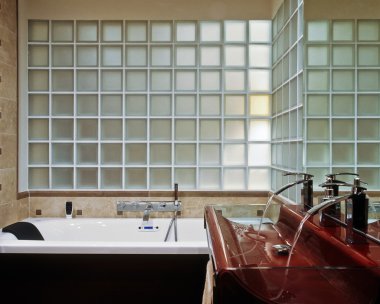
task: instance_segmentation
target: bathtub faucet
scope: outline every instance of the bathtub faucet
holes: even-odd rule
[[[147,203],[147,204],[144,211],[143,218],[143,223],[147,223],[149,222],[150,212],[152,211],[153,207],[154,206],[150,203]]]

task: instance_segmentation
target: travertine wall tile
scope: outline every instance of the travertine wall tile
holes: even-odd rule
[[[15,66],[11,66],[7,64],[1,63],[0,64],[0,75],[1,79],[0,84],[0,97],[12,100],[16,100],[17,96],[17,70]]]
[[[0,134],[4,134],[2,133],[17,135],[17,104],[15,100],[11,100],[3,98],[0,97],[0,110],[1,114],[0,123]],[[16,150],[17,146],[16,146],[13,151],[14,153]],[[0,66],[1,68],[1,63]],[[1,140],[0,143],[1,145]]]
[[[0,0],[0,24],[5,27],[12,31],[12,32],[16,34],[17,30],[17,1],[15,0]]]
[[[16,53],[17,45],[17,38],[15,34],[9,29],[6,26],[0,25],[0,42],[1,40],[0,49],[0,55],[1,63],[4,63],[12,66],[16,66],[17,62],[17,51]]]
[[[0,204],[0,227],[3,227],[28,217],[29,213],[29,205],[27,200],[23,199],[18,201],[14,200],[5,204]]]
[[[16,172],[16,168],[10,168],[8,169],[0,169],[0,182],[1,186],[0,195],[0,204],[5,204],[17,200],[17,187],[16,180],[17,182]]]
[[[14,152],[17,151],[17,135],[12,135],[4,134],[0,133],[0,168],[5,169],[16,168],[17,164],[17,153]]]

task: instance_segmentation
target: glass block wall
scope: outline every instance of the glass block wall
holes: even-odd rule
[[[272,28],[273,34],[273,73],[272,120],[272,176],[271,183],[272,189],[277,189],[289,182],[294,180],[294,177],[284,177],[283,173],[287,171],[295,172],[299,172],[303,171],[303,61],[303,1],[293,0],[285,0],[279,9],[274,19]],[[299,201],[300,187],[293,187],[282,194],[293,201]]]
[[[181,189],[222,190],[266,190],[270,189],[271,155],[271,82],[272,66],[271,53],[272,33],[270,20],[182,21],[110,21],[106,20],[88,21],[28,20],[28,61],[27,65],[28,83],[28,98],[21,106],[27,108],[27,118],[21,118],[21,128],[27,130],[27,140],[21,144],[21,149],[28,151],[25,167],[28,189],[46,190],[51,189],[79,190],[88,189],[114,190],[129,189],[172,189],[174,182],[179,182]],[[298,115],[298,101],[276,112],[276,121],[291,121],[294,115]],[[287,88],[299,85],[300,77],[292,67],[291,82],[286,76]],[[282,64],[286,59],[281,55],[274,58]],[[298,41],[298,33],[291,41]]]
[[[316,180],[320,182],[324,179],[324,175],[331,172],[357,172],[368,184],[368,189],[380,189],[379,176],[380,164],[380,119],[380,93],[380,20],[315,20],[307,22],[306,31],[305,59],[306,67],[306,91],[305,130],[306,134],[305,161],[306,170],[316,176]]]

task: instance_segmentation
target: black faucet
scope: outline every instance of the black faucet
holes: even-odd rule
[[[297,184],[301,183],[303,184],[303,188],[301,190],[301,200],[303,204],[304,208],[304,211],[306,211],[313,207],[313,181],[312,179],[313,175],[307,173],[303,173],[295,172],[296,173],[290,172],[284,173],[284,175],[285,176],[293,175],[296,176],[300,175],[303,176],[303,179],[295,182]]]

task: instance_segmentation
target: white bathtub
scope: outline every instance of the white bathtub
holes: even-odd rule
[[[73,219],[59,218],[29,218],[24,220],[33,223],[42,234],[44,241],[19,240],[11,233],[0,232],[0,253],[36,253],[59,254],[208,254],[208,248],[203,218],[178,218],[178,242],[174,242],[173,225],[168,242],[164,242],[171,218],[153,218],[153,225],[159,227],[158,231],[141,231],[137,228],[143,223],[140,218],[120,218],[116,219],[104,218],[77,218]]]

